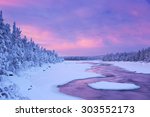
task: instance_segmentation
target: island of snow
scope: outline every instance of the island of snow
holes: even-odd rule
[[[140,88],[141,87],[134,84],[128,83],[120,83],[112,82],[100,81],[102,82],[98,82],[89,84],[89,86],[95,89],[111,90],[132,90]]]

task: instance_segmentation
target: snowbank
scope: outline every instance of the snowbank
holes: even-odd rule
[[[97,89],[112,90],[131,90],[140,88],[140,87],[134,84],[124,83],[109,82],[101,81],[103,82],[98,82],[89,84],[90,87]]]
[[[84,71],[92,66],[88,64],[79,64],[80,62],[64,61],[66,62],[61,63],[45,65],[42,67],[33,68],[26,71],[20,73],[19,76],[12,76],[10,80],[15,83],[20,87],[20,91],[22,94],[30,99],[38,100],[52,100],[50,99],[59,100],[63,100],[68,99],[66,100],[73,99],[80,99],[78,98],[63,94],[59,92],[57,87],[58,85],[62,85],[73,80],[78,79],[84,79],[84,78],[100,76],[100,75],[90,72],[88,72]]]
[[[20,99],[18,100],[27,99],[29,98],[24,97],[23,98],[21,94],[19,94],[18,87],[15,85],[17,84],[15,84],[9,80],[8,81],[7,76],[0,76],[0,100],[15,100]]]
[[[104,62],[102,63],[106,63],[113,64],[115,66],[116,66],[126,69],[126,70],[135,72],[139,73],[143,73],[150,74],[150,63],[140,62]]]

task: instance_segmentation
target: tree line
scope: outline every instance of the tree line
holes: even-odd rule
[[[54,63],[58,62],[62,60],[62,58],[58,57],[57,53],[53,50],[51,50],[51,51],[44,48],[35,43],[32,39],[28,39],[26,36],[22,37],[20,28],[17,27],[15,22],[14,21],[12,29],[11,31],[10,24],[6,23],[4,23],[2,12],[1,10],[0,12],[0,75],[4,73],[4,71],[7,71],[16,72],[18,69],[27,67],[32,66],[40,66],[44,63]]]
[[[103,56],[102,59],[104,61],[136,61],[134,62],[139,61],[150,62],[150,47],[148,48],[147,48],[140,50],[136,52],[128,52],[130,53],[125,52],[121,53],[117,53],[113,54],[114,53],[108,54]]]

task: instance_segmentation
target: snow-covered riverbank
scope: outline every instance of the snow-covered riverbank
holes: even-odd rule
[[[117,66],[126,70],[134,72],[141,73],[150,74],[150,63],[142,62],[122,62],[124,61],[116,62],[118,61],[112,62],[105,62],[101,61],[101,63],[106,63],[111,64],[115,66]]]
[[[34,67],[24,71],[22,71],[16,75],[7,77],[9,81],[13,83],[19,88],[19,92],[23,97],[27,97],[32,100],[65,100],[80,99],[80,98],[67,95],[60,92],[59,93],[59,88],[56,86],[62,85],[75,80],[84,79],[95,77],[96,78],[103,77],[100,72],[97,74],[93,72],[85,71],[90,68],[93,65],[87,62],[97,63],[97,65],[106,63],[107,64],[111,64],[115,66],[117,66],[130,71],[135,71],[138,73],[150,73],[150,63],[134,62],[112,62],[92,61],[65,61],[65,62],[54,64],[46,64],[41,67]],[[109,84],[109,86],[104,86],[111,90],[113,85],[114,84]],[[100,82],[95,86],[99,87],[102,87],[101,82]],[[120,90],[121,86],[116,85],[118,86]],[[84,64],[81,63],[85,62],[84,63]]]
[[[41,100],[58,99],[63,100],[68,99],[66,100],[74,99],[78,99],[80,98],[69,96],[59,92],[57,87],[58,85],[62,85],[73,80],[78,79],[84,79],[84,78],[100,76],[101,75],[90,72],[86,72],[86,69],[90,68],[92,66],[88,64],[78,64],[81,62],[77,62],[73,61],[75,62],[66,62],[55,64],[44,65],[43,67],[33,68],[27,70],[19,73],[18,76],[14,76],[9,78],[9,80],[10,80],[20,87],[20,91],[24,96],[29,98],[30,99],[37,99]]]

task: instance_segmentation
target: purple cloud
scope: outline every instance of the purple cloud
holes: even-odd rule
[[[55,49],[60,52],[61,55],[95,55],[108,53],[112,52],[123,51],[132,51],[149,46],[150,42],[150,15],[149,13],[150,9],[149,0],[87,0],[43,0],[41,3],[41,0],[34,0],[30,1],[22,0],[10,0],[6,1],[2,0],[0,2],[0,6],[4,12],[4,16],[6,21],[11,23],[15,20],[22,29],[24,34],[25,34],[29,37],[33,37],[34,40],[43,46],[49,49]],[[42,35],[38,34],[41,33]]]

